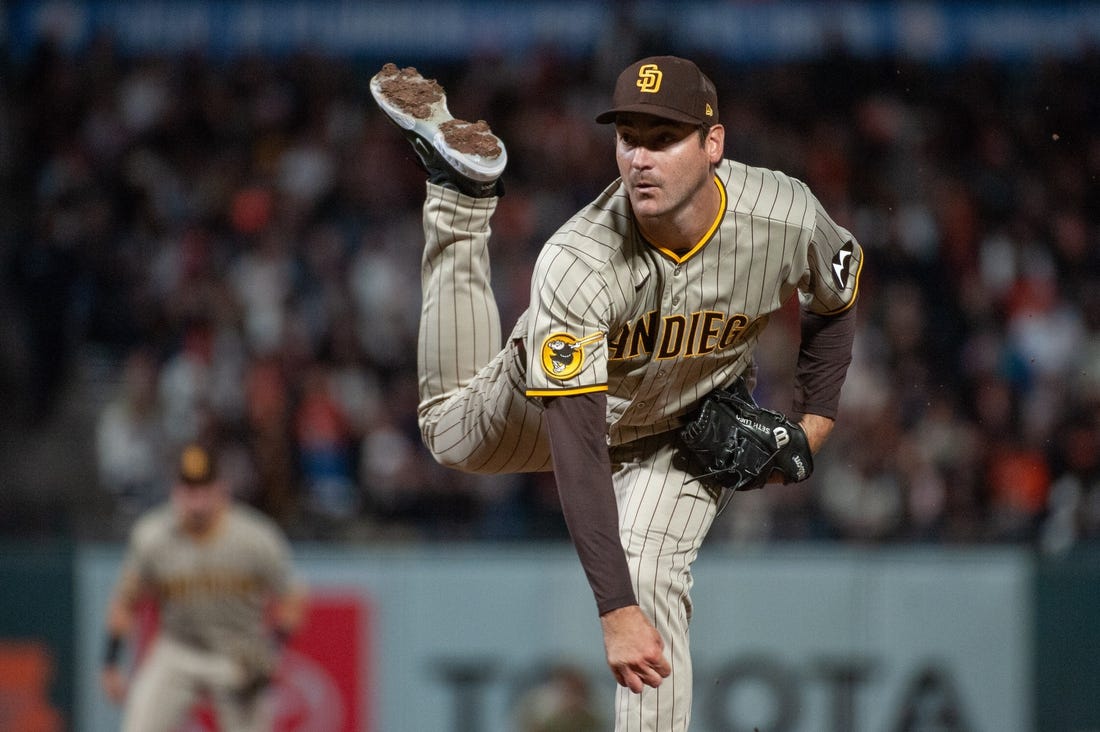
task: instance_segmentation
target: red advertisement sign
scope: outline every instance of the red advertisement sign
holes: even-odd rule
[[[0,640],[0,729],[10,732],[61,732],[64,726],[62,715],[50,704],[49,689],[54,670],[54,662],[49,648],[46,644],[34,641]]]
[[[357,732],[371,729],[365,709],[361,708],[365,690],[370,688],[368,660],[369,616],[365,603],[358,597],[322,597],[311,599],[308,617],[285,653],[276,686],[276,714],[274,732]]]

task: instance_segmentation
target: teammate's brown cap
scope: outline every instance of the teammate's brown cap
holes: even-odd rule
[[[618,78],[612,99],[612,108],[595,117],[600,124],[614,123],[617,113],[632,112],[649,114],[681,122],[710,126],[719,123],[716,87],[713,83],[692,61],[674,56],[655,56],[640,60],[625,69]]]
[[[196,443],[192,443],[185,446],[180,452],[178,464],[179,478],[181,482],[191,485],[203,485],[213,482],[216,477],[216,468],[214,455],[206,446]]]

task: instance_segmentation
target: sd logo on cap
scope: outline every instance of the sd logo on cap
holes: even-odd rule
[[[617,114],[629,112],[649,114],[674,121],[711,127],[719,122],[716,86],[692,61],[674,56],[656,56],[640,60],[625,69],[618,78],[612,99],[612,108],[596,116],[596,122],[603,124],[614,123]]]

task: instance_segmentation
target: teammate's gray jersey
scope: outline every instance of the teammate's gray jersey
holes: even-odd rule
[[[850,233],[833,222],[804,183],[779,172],[723,160],[716,170],[715,184],[721,189],[723,206],[710,231],[689,251],[682,255],[645,240],[636,228],[622,181],[616,181],[554,234],[540,253],[534,277],[530,308],[512,334],[528,343],[527,395],[552,396],[607,390],[610,444],[615,445],[677,427],[682,416],[712,389],[728,383],[750,366],[756,341],[768,318],[798,290],[803,307],[818,314],[840,313],[855,302],[862,259],[861,249]]]
[[[269,518],[248,507],[234,505],[229,508],[215,534],[204,541],[196,541],[183,533],[170,506],[155,510],[142,518],[133,528],[126,564],[144,583],[155,590],[160,616],[160,631],[170,637],[191,647],[222,652],[253,664],[273,661],[273,654],[263,618],[270,599],[286,592],[290,582],[289,549],[283,536]]]

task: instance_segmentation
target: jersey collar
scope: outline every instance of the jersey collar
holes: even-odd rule
[[[728,199],[726,189],[716,174],[713,180],[720,193],[720,205],[715,219],[695,245],[685,252],[679,253],[673,250],[651,242],[652,246],[668,258],[677,263],[681,263],[690,258],[706,244],[718,229],[726,211],[728,203]]]

